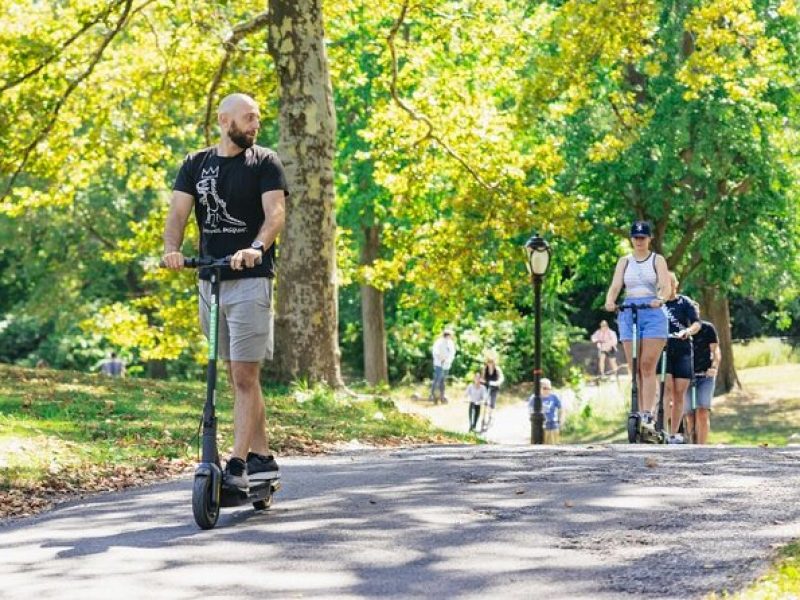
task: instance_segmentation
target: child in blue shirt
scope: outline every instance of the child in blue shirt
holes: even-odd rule
[[[553,393],[551,381],[547,378],[540,379],[540,387],[542,403],[542,411],[545,418],[544,444],[560,444],[560,428],[563,421],[563,406],[561,400]],[[534,394],[529,397],[528,404],[529,413],[532,414],[534,409]]]

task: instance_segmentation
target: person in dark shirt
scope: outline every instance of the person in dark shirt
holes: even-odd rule
[[[685,429],[689,435],[694,437],[697,444],[706,444],[710,428],[710,417],[711,405],[715,387],[715,383],[722,357],[717,332],[713,324],[709,321],[701,320],[701,328],[692,338],[694,357],[695,393],[692,399],[692,389],[687,390],[684,405],[684,411],[686,422]],[[699,305],[695,308],[700,312]]]
[[[667,362],[664,400],[665,418],[669,417],[670,422],[668,443],[683,443],[683,437],[678,432],[684,409],[683,401],[691,380],[692,372],[692,344],[690,336],[700,330],[700,320],[692,300],[686,296],[678,294],[679,282],[674,273],[670,273],[671,285],[671,293],[663,308],[668,320],[670,337],[666,349]]]
[[[272,358],[273,347],[272,280],[275,274],[275,241],[285,223],[285,200],[288,190],[283,166],[275,151],[254,144],[260,125],[259,107],[252,98],[243,94],[232,94],[222,100],[218,112],[220,139],[216,145],[188,155],[182,165],[175,182],[164,233],[164,265],[172,269],[182,269],[184,259],[181,249],[186,225],[193,208],[200,233],[199,253],[201,257],[220,258],[230,256],[230,269],[222,272],[219,299],[219,355],[225,362],[234,392],[234,448],[224,472],[224,484],[246,490],[251,480],[277,477],[278,466],[268,449],[264,403],[259,380],[261,361]],[[210,273],[200,270],[200,319],[205,335],[209,335]]]

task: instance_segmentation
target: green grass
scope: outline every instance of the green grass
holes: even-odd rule
[[[798,443],[800,434],[800,364],[786,363],[773,366],[743,369],[738,372],[743,388],[714,399],[709,443],[714,444],[783,446],[790,442]],[[585,397],[579,409],[568,416],[562,434],[562,440],[566,443],[625,442],[625,427],[630,389],[625,378],[620,386],[612,382],[606,382],[599,388],[588,385],[580,392]]]
[[[766,366],[779,365],[790,363],[800,363],[800,350],[782,341],[778,338],[764,338],[753,340],[748,343],[737,343],[733,345],[734,363],[737,369],[743,369]]]
[[[706,600],[719,600],[723,599],[730,600],[784,600],[800,597],[800,541],[796,541],[785,546],[781,549],[773,567],[762,577],[742,591],[734,593],[712,594],[708,596]]]
[[[65,371],[23,369],[0,364],[0,490],[31,488],[56,479],[72,481],[77,486],[88,472],[122,467],[141,468],[166,459],[193,461],[197,456],[197,431],[205,393],[204,383],[181,383],[139,379],[116,379]],[[270,448],[279,454],[323,451],[327,445],[357,439],[362,442],[379,445],[428,442],[467,441],[467,437],[433,429],[427,421],[398,411],[390,400],[379,397],[352,399],[325,388],[265,388]],[[221,453],[226,455],[232,444],[231,393],[222,376],[218,390],[218,409]]]
[[[562,432],[562,443],[584,443],[607,442],[611,441],[618,442],[623,441],[626,435],[627,411],[626,406],[621,404],[615,407],[596,408],[596,404],[585,404],[580,410],[567,415]]]
[[[587,384],[577,392],[578,401],[572,411],[568,411],[562,432],[562,443],[573,443],[623,442],[627,439],[626,428],[629,405],[630,388],[626,378],[620,378],[619,383],[614,380],[604,382],[599,386]]]

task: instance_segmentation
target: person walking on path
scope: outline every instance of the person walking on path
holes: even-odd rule
[[[224,471],[224,484],[246,490],[250,480],[277,477],[278,465],[268,449],[265,408],[259,379],[262,361],[273,357],[273,279],[275,275],[275,241],[285,223],[285,199],[288,189],[283,165],[275,152],[255,144],[261,121],[259,107],[253,98],[243,94],[232,94],[223,99],[218,110],[220,137],[216,145],[187,155],[176,178],[164,231],[164,265],[171,269],[183,269],[184,258],[181,249],[186,225],[193,208],[200,234],[199,253],[201,257],[219,259],[230,256],[230,269],[222,272],[219,299],[219,355],[225,363],[234,394],[234,447]],[[200,321],[205,334],[209,336],[210,274],[200,269]]]
[[[491,426],[494,412],[500,388],[504,382],[504,376],[502,370],[497,363],[497,357],[496,353],[492,351],[488,351],[485,356],[485,361],[481,371],[481,381],[485,388],[487,393],[486,407],[481,429],[485,432]]]
[[[545,417],[544,432],[544,444],[553,445],[560,443],[560,431],[564,421],[564,416],[563,404],[560,399],[553,391],[550,379],[543,377],[540,381],[540,388],[542,407],[542,411]],[[535,399],[533,393],[528,400],[528,409],[529,415],[533,415]]]
[[[621,339],[625,350],[629,372],[640,379],[640,410],[648,414],[647,423],[655,424],[652,415],[657,399],[657,380],[656,369],[659,357],[668,337],[668,325],[666,316],[661,309],[670,288],[668,268],[664,257],[650,250],[652,237],[650,224],[644,221],[635,221],[630,228],[630,241],[633,249],[632,253],[620,259],[616,266],[612,281],[607,293],[604,308],[611,313],[617,310],[616,301],[619,294],[625,287],[625,303],[648,304],[650,308],[638,310],[638,324],[641,341],[638,357],[639,373],[632,373],[632,313],[630,309],[621,310],[618,319]]]
[[[608,359],[611,373],[618,374],[618,369],[616,355],[618,342],[618,338],[616,332],[610,328],[606,320],[601,320],[599,328],[591,335],[591,341],[596,344],[598,351],[598,376],[602,378],[606,375],[605,365],[606,359]]]
[[[663,308],[668,320],[670,337],[667,342],[666,357],[666,374],[664,400],[664,413],[670,419],[668,443],[683,443],[683,437],[678,431],[684,412],[684,397],[691,381],[692,373],[692,343],[691,336],[698,332],[701,327],[699,316],[693,302],[689,297],[678,294],[679,282],[674,273],[670,273],[671,288],[669,298]]]
[[[717,332],[714,325],[710,321],[700,320],[700,330],[692,337],[694,360],[695,392],[694,403],[692,399],[691,389],[687,390],[684,402],[684,410],[687,434],[690,440],[694,437],[696,444],[706,444],[710,430],[710,415],[712,400],[714,394],[716,378],[722,358]],[[696,305],[697,312],[700,312],[699,305]]]
[[[481,406],[485,403],[486,395],[486,390],[481,381],[481,374],[478,372],[474,375],[473,380],[467,387],[465,393],[465,399],[469,404],[469,432],[475,432],[480,415]]]
[[[433,365],[434,369],[429,398],[429,400],[434,403],[438,402],[436,396],[438,391],[438,400],[444,403],[448,402],[445,393],[446,380],[450,369],[456,355],[456,349],[453,331],[450,327],[445,327],[441,334],[434,343],[432,349]]]

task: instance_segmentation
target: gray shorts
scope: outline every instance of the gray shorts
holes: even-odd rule
[[[272,308],[273,282],[270,278],[260,277],[234,280],[221,282],[219,303],[218,344],[218,356],[226,361],[249,362],[260,362],[265,359],[271,360],[273,355],[273,312]],[[211,285],[209,281],[199,280],[199,313],[202,330],[208,339],[209,336],[209,324]]]
[[[695,404],[694,408],[702,408],[710,410],[715,387],[715,377],[700,376],[696,376],[695,381],[696,388],[695,397]],[[686,393],[684,403],[684,414],[689,414],[693,412],[692,403],[692,389],[690,385]]]

